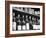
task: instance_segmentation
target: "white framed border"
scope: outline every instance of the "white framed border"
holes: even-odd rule
[[[29,33],[37,33],[42,32],[42,14],[43,16],[42,12],[43,14],[42,10],[43,12],[42,7],[43,6],[31,5],[22,5],[14,4],[10,4],[10,34],[18,34]],[[12,7],[27,7],[36,8],[40,8],[40,30],[35,30],[23,31],[12,31]]]

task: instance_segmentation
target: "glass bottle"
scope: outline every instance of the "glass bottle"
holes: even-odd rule
[[[22,30],[25,30],[25,20],[23,19],[25,19],[23,14],[22,19]]]
[[[13,26],[14,30],[13,28],[14,32],[16,30],[15,26],[16,27],[15,17],[12,19],[14,19]]]
[[[33,26],[32,21],[31,19],[29,22],[29,29],[32,30],[33,30]]]
[[[29,23],[28,16],[26,16],[26,29],[29,30]]]
[[[22,25],[22,30],[26,30],[25,20],[23,18]]]
[[[18,30],[21,30],[21,22],[19,18],[18,22],[18,26],[17,24]]]

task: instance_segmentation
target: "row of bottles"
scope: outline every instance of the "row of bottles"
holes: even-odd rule
[[[19,13],[16,17],[15,14],[13,14],[13,19],[14,29],[17,30],[32,30],[33,28],[33,24],[37,25],[36,24],[40,21],[37,20],[40,20],[31,16],[25,15],[27,16],[23,15],[21,16]],[[15,27],[16,27],[16,28],[15,29]]]
[[[25,20],[26,21],[33,21],[37,22],[39,19],[35,17],[26,15],[22,15],[22,17],[19,13],[18,15],[13,17],[13,23],[15,19],[16,22],[20,20],[21,21]]]
[[[30,25],[31,23],[29,23],[29,21],[26,21],[26,22],[23,20],[22,22],[20,20],[17,22],[17,25],[16,25],[16,30],[30,30],[33,29],[33,26],[32,25]],[[31,26],[31,27],[30,27]],[[31,27],[32,27],[32,28]],[[30,28],[31,28],[31,29]]]

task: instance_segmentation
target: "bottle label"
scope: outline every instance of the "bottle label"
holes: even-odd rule
[[[26,27],[28,31],[29,29],[29,23],[26,23]]]
[[[25,30],[26,28],[25,24],[24,26],[23,24],[22,29]]]
[[[13,26],[15,32],[16,29],[16,22],[13,22]]]
[[[18,30],[21,30],[21,25],[18,25]]]

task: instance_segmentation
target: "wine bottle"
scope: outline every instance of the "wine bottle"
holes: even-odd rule
[[[18,27],[18,30],[21,30],[21,22],[19,18],[18,22],[18,26],[17,24]]]
[[[25,18],[23,14],[22,19],[22,24],[21,22],[22,26],[22,30],[25,30]]]
[[[29,16],[26,16],[26,29],[29,30],[29,21],[27,17]]]
[[[33,25],[31,19],[29,22],[29,29],[32,30],[33,30]]]
[[[14,32],[16,30],[15,26],[16,27],[15,16],[14,19],[13,26],[14,30],[13,28]]]
[[[22,28],[22,30],[26,30],[25,22],[24,18],[22,22],[23,23]]]

